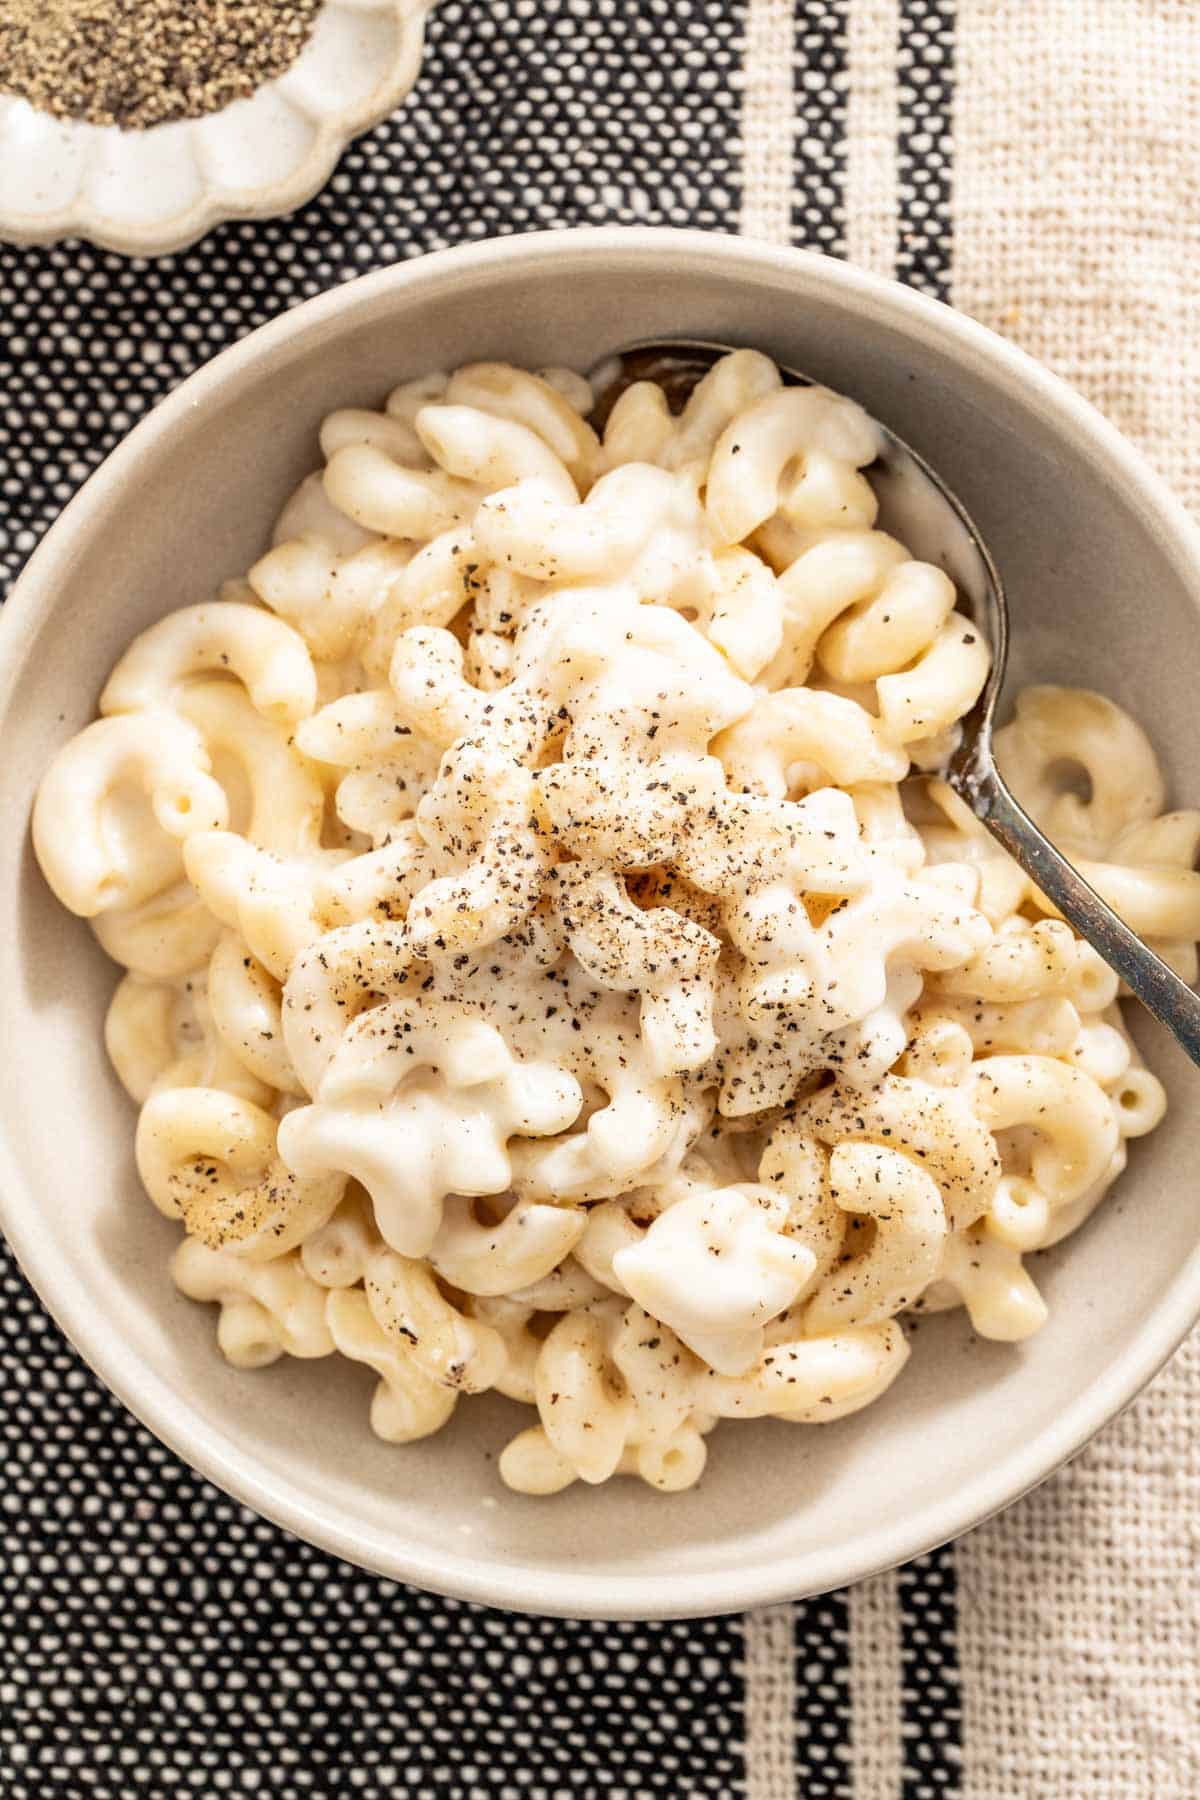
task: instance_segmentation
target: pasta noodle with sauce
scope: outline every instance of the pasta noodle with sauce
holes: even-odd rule
[[[484,363],[402,384],[381,412],[341,410],[322,426],[323,472],[304,482],[246,581],[164,618],[130,645],[102,693],[99,719],[59,752],[37,795],[34,842],[49,884],[126,969],[107,1018],[106,1046],[139,1111],[137,1165],[152,1201],[186,1232],[171,1269],[182,1292],[220,1307],[219,1347],[238,1366],[340,1353],[375,1372],[372,1427],[396,1444],[438,1431],[463,1398],[493,1389],[536,1410],[501,1458],[503,1480],[530,1494],[630,1473],[667,1492],[696,1482],[718,1419],[832,1420],[873,1402],[905,1365],[907,1313],[962,1304],[980,1334],[1013,1341],[1037,1329],[1047,1311],[1024,1259],[1079,1226],[1124,1167],[1127,1142],[1158,1124],[1166,1102],[1124,1029],[1114,977],[935,776],[988,672],[989,653],[946,577],[875,526],[876,427],[855,403],[821,388],[787,388],[766,356],[739,350],[714,365],[676,416],[653,382],[630,386],[597,436],[584,378]],[[1137,724],[1100,695],[1042,686],[1025,692],[996,749],[1012,788],[1135,928],[1191,979],[1200,931],[1200,812],[1169,812],[1156,756]]]

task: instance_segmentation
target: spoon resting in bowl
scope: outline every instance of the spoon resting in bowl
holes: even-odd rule
[[[1012,794],[995,764],[992,739],[995,714],[1006,672],[1009,634],[1008,605],[1000,575],[974,523],[955,493],[903,440],[876,419],[881,451],[868,472],[880,503],[880,523],[904,541],[918,558],[941,565],[954,579],[971,617],[992,646],[992,664],[983,692],[961,722],[961,739],[940,775],[1026,873],[1064,919],[1089,942],[1155,1016],[1167,1027],[1193,1061],[1200,1064],[1200,996],[1139,938],[1036,825]],[[636,381],[653,380],[662,387],[674,411],[680,409],[701,377],[735,346],[695,340],[641,342],[605,358],[593,379],[599,395],[591,419],[601,430],[619,395]],[[809,376],[779,365],[785,383],[813,386]]]

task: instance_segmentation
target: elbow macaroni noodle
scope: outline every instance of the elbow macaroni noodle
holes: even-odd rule
[[[869,1404],[904,1367],[906,1313],[963,1304],[980,1334],[1016,1341],[1047,1312],[1024,1258],[1082,1224],[1166,1104],[1123,1028],[1114,978],[937,778],[907,779],[934,766],[984,683],[990,656],[945,576],[876,528],[874,425],[855,403],[822,389],[786,387],[767,357],[741,350],[718,362],[676,416],[650,381],[628,387],[598,437],[584,378],[483,364],[403,383],[380,412],[340,410],[321,429],[323,472],[304,481],[247,581],[166,617],[135,640],[104,687],[98,719],[58,752],[34,808],[34,845],[49,884],[126,970],[106,1018],[106,1046],[139,1111],[137,1165],[153,1203],[186,1227],[171,1273],[185,1295],[220,1305],[219,1347],[239,1367],[338,1353],[374,1371],[371,1426],[394,1444],[437,1432],[464,1397],[494,1390],[537,1411],[500,1458],[503,1480],[532,1495],[626,1473],[671,1492],[700,1478],[710,1430],[723,1417],[822,1423]],[[1024,692],[996,750],[1015,792],[1127,919],[1191,978],[1200,926],[1200,812],[1169,812],[1154,749],[1126,713],[1094,693],[1042,686]]]

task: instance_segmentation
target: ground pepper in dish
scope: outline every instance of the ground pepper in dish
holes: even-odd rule
[[[0,0],[0,92],[15,94],[55,116],[136,129],[215,112],[287,70],[307,40],[323,0]]]

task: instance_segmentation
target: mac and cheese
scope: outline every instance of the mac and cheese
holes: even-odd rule
[[[876,1399],[905,1365],[905,1315],[962,1303],[980,1334],[1019,1340],[1046,1316],[1027,1257],[1080,1225],[1164,1111],[1163,1093],[1124,1031],[1114,978],[934,774],[989,671],[989,652],[946,577],[875,526],[876,427],[857,405],[824,389],[787,387],[766,357],[742,350],[717,363],[676,416],[654,383],[630,386],[597,436],[586,380],[483,364],[403,383],[380,413],[343,409],[324,422],[324,472],[305,481],[246,581],[170,615],[137,638],[107,681],[98,719],[59,752],[36,798],[33,841],[49,883],[126,969],[107,1018],[107,1049],[139,1112],[137,1164],[153,1204],[185,1227],[172,1274],[185,1295],[220,1305],[219,1346],[239,1366],[340,1353],[375,1372],[371,1425],[396,1444],[438,1431],[465,1397],[493,1389],[537,1411],[500,1458],[505,1481],[535,1495],[628,1472],[667,1492],[696,1482],[720,1418],[831,1421]],[[1023,693],[996,750],[1017,793],[1134,926],[1191,977],[1200,933],[1200,812],[1169,812],[1156,756],[1137,724],[1099,695],[1043,686]]]

